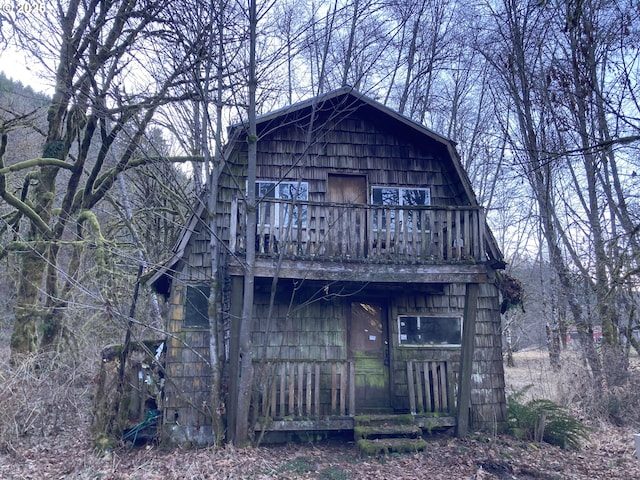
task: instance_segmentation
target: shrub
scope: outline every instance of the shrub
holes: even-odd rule
[[[579,448],[581,440],[588,440],[588,428],[580,421],[572,416],[561,406],[549,400],[543,399],[534,399],[524,402],[524,396],[531,387],[530,385],[508,397],[507,401],[509,424],[511,432],[519,437],[537,441],[543,441],[566,448]]]

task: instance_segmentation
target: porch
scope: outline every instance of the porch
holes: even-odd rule
[[[282,254],[285,259],[299,259],[381,263],[427,264],[440,263],[477,263],[486,260],[484,210],[480,207],[451,207],[341,204],[264,198],[259,202],[257,213],[256,250],[258,257],[272,257]],[[245,251],[246,203],[241,200],[234,200],[231,211],[230,238],[230,251],[241,253]]]
[[[252,411],[256,422],[255,431],[326,431],[353,430],[355,416],[367,413],[359,409],[356,394],[355,362],[347,360],[335,360],[322,362],[297,360],[254,362],[254,389],[252,399]],[[413,416],[413,424],[425,429],[456,426],[457,411],[456,396],[458,379],[447,361],[410,360],[406,362],[406,378],[398,379],[396,383],[404,384],[407,392],[406,405],[395,409],[390,406],[389,413]]]

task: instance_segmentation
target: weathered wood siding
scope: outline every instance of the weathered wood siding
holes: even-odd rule
[[[207,407],[210,403],[209,329],[205,327],[185,327],[186,311],[186,296],[188,286],[207,285],[210,281],[211,264],[208,239],[202,224],[198,223],[189,243],[186,248],[184,259],[179,263],[177,274],[173,281],[169,302],[168,332],[169,336],[166,356],[165,411],[165,424],[173,428],[171,434],[174,441],[181,442],[209,443],[213,437],[211,430],[211,415]],[[188,431],[177,431],[185,428]]]
[[[354,174],[367,176],[368,185],[430,187],[432,206],[471,205],[471,200],[466,197],[456,174],[451,168],[451,162],[446,159],[449,154],[442,144],[435,141],[426,142],[424,137],[404,129],[392,128],[387,119],[381,117],[373,110],[362,106],[361,110],[349,111],[328,116],[326,112],[320,111],[314,122],[312,145],[305,145],[305,133],[308,126],[308,117],[294,127],[286,121],[281,122],[289,128],[276,128],[270,124],[259,124],[257,178],[263,180],[303,180],[309,182],[309,201],[327,202],[328,174]],[[239,166],[246,162],[246,140],[240,137],[235,145],[234,169],[237,175]],[[243,177],[237,184],[244,187],[245,182]]]
[[[328,202],[329,175],[361,175],[366,177],[368,196],[372,185],[429,188],[432,207],[468,206],[473,209],[478,207],[452,163],[447,145],[389,118],[374,108],[365,105],[357,109],[319,112],[313,122],[312,145],[306,143],[309,124],[308,116],[296,123],[302,111],[259,124],[257,179],[264,180],[308,181],[308,202]],[[341,400],[331,397],[342,391],[331,377],[331,365],[348,365],[347,322],[350,302],[356,297],[324,299],[308,303],[324,280],[341,282],[345,279],[328,271],[314,277],[318,282],[308,291],[299,290],[308,269],[288,270],[288,279],[282,278],[273,308],[269,305],[271,277],[278,274],[274,263],[272,272],[269,266],[256,281],[253,327],[251,337],[255,362],[263,360],[274,365],[296,365],[296,377],[285,377],[285,385],[293,385],[295,401],[290,401],[291,387],[275,390],[264,382],[255,384],[257,394],[262,395],[258,415],[272,408],[283,409],[282,417],[296,409],[318,415],[335,411]],[[177,268],[170,297],[169,340],[166,360],[167,370],[165,422],[187,429],[183,438],[193,439],[208,433],[203,428],[211,423],[207,408],[209,404],[209,333],[207,328],[184,327],[187,287],[209,283],[212,274],[208,231],[200,225],[192,235]],[[374,297],[388,305],[391,406],[398,410],[410,411],[407,362],[439,362],[435,368],[444,368],[452,379],[460,372],[460,347],[416,347],[399,345],[397,315],[463,315],[466,282],[491,279],[491,266],[485,267],[481,251],[474,265],[482,272],[471,280],[438,273],[438,259],[418,276],[412,275],[413,294],[403,288],[393,273],[408,266],[399,262],[386,265],[391,268],[381,282],[395,283],[395,291],[369,290],[369,283],[359,276],[348,280],[363,298]],[[471,398],[474,425],[485,428],[506,419],[502,365],[498,294],[493,284],[481,284],[478,303]],[[227,246],[236,245],[240,232],[237,226],[245,221],[237,215],[246,185],[247,135],[237,131],[231,138],[227,160],[220,179],[216,210],[217,238]],[[228,288],[227,266],[237,280],[242,273],[239,262],[222,247],[220,286],[226,283],[220,308],[228,325],[233,321],[229,312],[231,298],[239,299]],[[424,287],[429,293],[417,293],[420,283],[441,285],[441,291]],[[279,403],[265,406],[266,395],[277,397]],[[343,268],[359,272],[353,263],[345,263]],[[296,277],[296,299],[291,301],[294,281]],[[306,262],[318,269],[322,261]],[[376,276],[383,272],[370,265]],[[456,272],[465,272],[461,264]],[[308,374],[299,375],[299,367]]]
[[[507,417],[505,395],[504,371],[502,355],[502,345],[499,298],[497,288],[494,284],[487,283],[479,285],[478,306],[478,314],[476,322],[475,349],[473,367],[471,398],[473,425],[479,428],[490,429],[494,427],[496,421],[505,422]]]
[[[255,294],[254,310],[254,322],[252,334],[252,343],[254,350],[254,358],[324,361],[325,360],[346,360],[345,308],[342,301],[330,301],[322,300],[306,305],[303,299],[296,299],[291,305],[285,295],[280,297],[280,301],[275,304],[269,319],[269,294],[259,294]]]
[[[445,286],[442,294],[423,294],[399,295],[395,297],[391,308],[390,329],[390,336],[392,347],[392,400],[394,408],[401,410],[409,409],[409,388],[407,382],[407,361],[446,361],[450,376],[457,378],[460,370],[460,347],[441,348],[428,346],[415,346],[399,345],[398,315],[463,315],[466,284],[450,284]],[[505,391],[501,350],[500,319],[497,288],[491,284],[481,284],[480,288],[476,326],[471,399],[472,421],[479,428],[490,428],[497,422],[506,420]]]

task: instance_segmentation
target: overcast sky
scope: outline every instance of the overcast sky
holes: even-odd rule
[[[34,90],[39,92],[50,93],[53,89],[48,85],[44,84],[43,80],[39,78],[38,69],[29,67],[31,62],[23,54],[9,47],[7,49],[0,52],[0,70],[9,78],[15,81],[20,81],[24,86],[29,86]]]

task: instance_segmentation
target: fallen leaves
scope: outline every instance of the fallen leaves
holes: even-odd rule
[[[275,445],[241,449],[232,447],[192,450],[148,448],[129,449],[124,447],[109,454],[98,454],[92,451],[89,442],[73,438],[47,438],[47,445],[33,445],[10,454],[0,455],[0,477],[4,479],[39,479],[43,478],[66,479],[140,480],[173,479],[244,479],[267,480],[320,479],[324,480],[377,479],[411,480],[415,479],[448,480],[464,479],[571,480],[626,480],[640,477],[640,463],[635,457],[631,430],[608,427],[593,432],[591,442],[579,450],[565,450],[546,444],[534,444],[504,436],[478,436],[466,439],[433,436],[428,439],[429,447],[425,452],[381,457],[359,457],[353,442],[338,440],[311,445]]]

